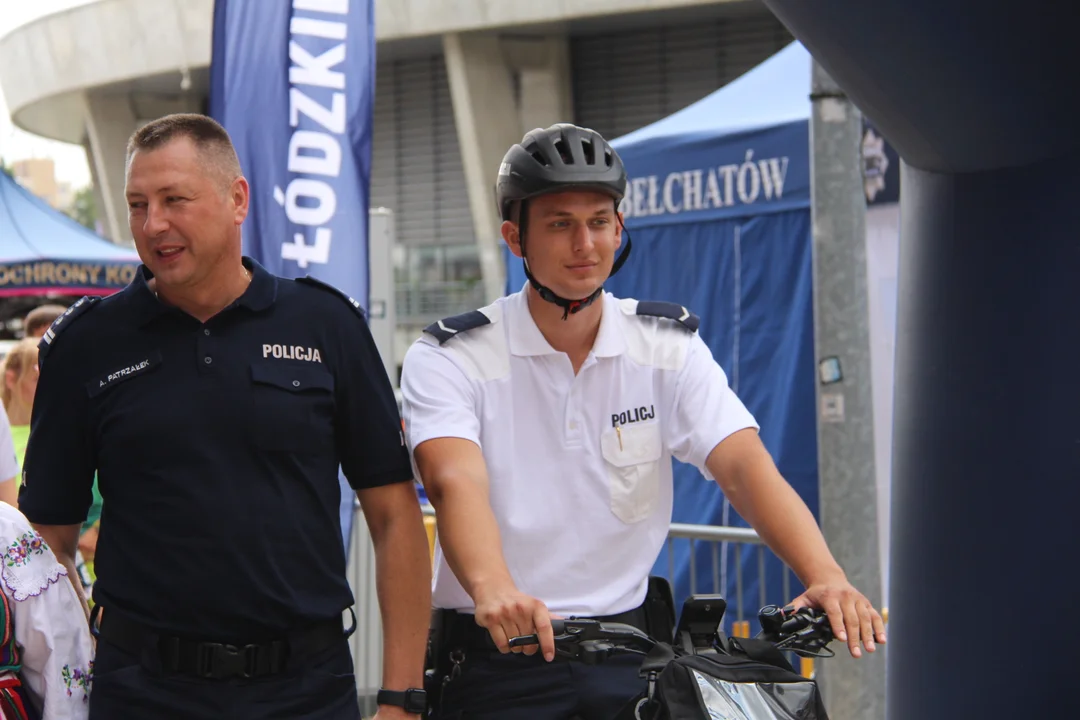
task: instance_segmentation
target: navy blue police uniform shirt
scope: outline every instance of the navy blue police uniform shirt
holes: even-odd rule
[[[353,488],[362,489],[411,480],[412,474],[393,391],[361,310],[328,286],[278,278],[245,257],[254,278],[240,299],[205,323],[160,302],[148,286],[149,272],[142,268],[127,289],[97,302],[89,299],[55,324],[41,343],[41,367],[19,508],[34,523],[56,525],[82,524],[92,501],[92,478],[97,471],[104,507],[96,559],[95,601],[164,631],[228,640],[263,636],[339,615],[353,600],[346,578],[339,514],[338,464]]]

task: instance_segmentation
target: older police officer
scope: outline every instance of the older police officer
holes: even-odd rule
[[[249,189],[226,131],[204,115],[172,115],[138,129],[128,144],[126,189],[130,226],[143,266],[127,289],[101,301],[84,298],[54,323],[41,342],[41,369],[20,507],[71,571],[80,524],[86,516],[95,469],[105,501],[93,599],[102,610],[90,718],[296,718],[357,720],[359,710],[347,637],[353,624],[339,521],[338,464],[357,492],[376,547],[377,580],[386,641],[381,719],[413,716],[418,695],[404,692],[421,686],[429,603],[428,547],[390,384],[361,311],[347,296],[315,281],[278,279],[241,254],[241,225],[248,211]]]

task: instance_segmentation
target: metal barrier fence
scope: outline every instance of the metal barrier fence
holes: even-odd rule
[[[765,580],[766,559],[772,555],[754,530],[746,528],[677,524],[671,524],[664,551],[668,559],[666,575],[670,582],[673,578],[677,543],[689,543],[690,594],[705,593],[724,594],[726,569],[721,566],[725,543],[732,545],[738,550],[733,553],[734,563],[735,597],[730,599],[727,617],[733,619],[731,634],[743,637],[749,636],[751,620],[769,596]],[[376,593],[374,553],[364,518],[357,503],[349,551],[348,576],[356,602],[357,628],[351,639],[359,695],[364,717],[370,717],[376,710],[375,697],[381,682],[382,639],[381,624]],[[750,579],[758,580],[760,604],[752,608],[744,608],[744,582],[748,581],[740,549],[753,545],[756,560]],[[707,542],[711,547],[712,582],[710,588],[698,588],[697,546]],[[790,570],[784,566],[782,596],[790,600]],[[434,538],[433,512],[428,506],[424,511],[430,539]],[[810,667],[803,665],[804,674],[810,674]],[[685,598],[676,598],[677,608]]]
[[[670,525],[665,550],[668,559],[666,577],[671,581],[674,576],[675,549],[677,541],[684,540],[689,544],[689,594],[707,593],[724,595],[730,604],[726,618],[733,618],[732,635],[749,638],[751,618],[756,618],[758,610],[770,602],[785,602],[791,599],[791,570],[784,564],[780,596],[772,596],[769,591],[766,569],[767,559],[776,557],[753,529],[747,528],[674,523]],[[739,551],[741,545],[753,545],[755,561],[750,576],[758,583],[758,601],[755,607],[749,608],[744,607],[746,573],[743,562],[743,553]],[[711,561],[711,588],[698,588],[698,555],[697,548],[700,543],[707,543],[710,547],[709,557]],[[726,589],[729,585],[722,565],[725,543],[734,546],[736,551],[731,554],[734,561],[735,593],[729,598]],[[677,606],[686,598],[676,598]]]

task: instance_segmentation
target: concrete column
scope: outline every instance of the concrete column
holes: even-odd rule
[[[128,229],[125,192],[125,150],[128,139],[137,126],[137,120],[125,96],[110,96],[88,91],[84,96],[86,107],[86,128],[89,150],[90,164],[97,194],[99,216],[103,223],[105,235],[117,244],[131,245],[130,233]]]
[[[565,36],[543,36],[539,37],[519,37],[503,40],[504,49],[511,63],[517,69],[519,92],[519,113],[523,133],[538,127],[545,127],[562,122],[572,122],[574,116],[570,64],[569,42]]]
[[[106,223],[104,217],[104,199],[102,191],[102,184],[99,180],[93,152],[88,138],[84,138],[82,143],[91,177],[92,189],[94,200],[97,219],[97,230],[101,233],[106,233]]]
[[[865,204],[860,149],[862,114],[818,63],[812,70],[813,106],[811,121],[811,146],[815,335],[815,351],[820,371],[817,386],[820,525],[830,548],[851,582],[878,608],[882,608],[879,542],[878,538],[873,405],[866,258]],[[836,657],[819,664],[819,679],[830,718],[834,720],[885,720],[885,647],[855,661],[841,642],[835,642]]]
[[[504,58],[498,35],[481,33],[464,35],[455,33],[444,35],[443,43],[457,133],[487,300],[492,301],[504,294],[505,274],[499,229],[501,222],[494,200],[494,188],[501,159],[510,145],[520,140],[518,113],[515,98],[513,71]]]
[[[568,44],[565,38],[545,36],[502,38],[493,33],[445,34],[443,43],[456,125],[474,228],[488,300],[493,300],[504,293],[505,275],[500,227],[501,221],[494,200],[494,187],[500,162],[509,146],[519,141],[526,131],[560,122],[569,122],[573,118]]]

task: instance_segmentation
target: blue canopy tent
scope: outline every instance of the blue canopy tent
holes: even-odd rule
[[[631,178],[623,210],[634,247],[629,262],[605,286],[616,295],[678,302],[701,316],[700,334],[728,375],[729,382],[760,423],[762,438],[784,475],[817,516],[818,497],[813,334],[809,139],[811,57],[800,44],[795,43],[718,91],[668,117],[614,141]],[[771,553],[765,553],[765,591],[759,582],[759,557],[755,549],[726,547],[715,556],[705,542],[695,548],[696,592],[713,592],[715,575],[731,607],[741,584],[742,604],[752,622],[760,605],[786,601],[802,590],[793,576],[785,598],[782,565]],[[675,522],[745,526],[713,483],[705,482],[695,467],[675,463]],[[674,574],[677,603],[690,593],[690,546],[684,541],[675,545]],[[508,258],[508,289],[519,290],[525,281],[520,259]],[[656,572],[666,575],[669,559],[666,551],[658,558]]]
[[[0,172],[0,297],[53,294],[72,295],[108,295],[124,287],[133,277],[140,262],[136,252],[111,243],[54,209],[22,187],[5,173]]]

